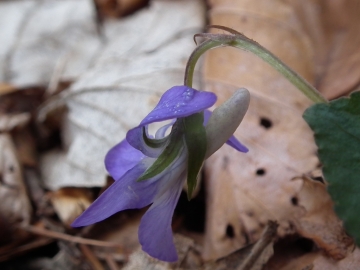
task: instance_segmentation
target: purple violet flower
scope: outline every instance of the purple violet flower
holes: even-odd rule
[[[106,156],[105,161],[106,168],[115,181],[88,209],[73,222],[72,226],[77,227],[89,225],[103,220],[120,211],[128,209],[141,208],[152,204],[141,220],[138,236],[143,250],[153,257],[165,261],[172,262],[177,261],[178,257],[174,244],[171,225],[173,213],[181,192],[183,188],[188,171],[188,164],[189,152],[180,120],[198,113],[204,113],[203,121],[206,132],[206,151],[204,155],[205,159],[214,153],[225,143],[242,152],[249,151],[232,135],[240,123],[248,108],[250,95],[246,89],[240,89],[228,100],[212,113],[206,110],[216,103],[216,95],[210,92],[198,91],[186,86],[175,86],[164,93],[158,104],[142,121],[140,125],[128,131],[126,139],[111,149]],[[148,135],[147,128],[149,124],[171,119],[178,119],[170,124],[165,125],[158,130],[153,139]],[[166,132],[172,126],[170,135],[165,136]]]

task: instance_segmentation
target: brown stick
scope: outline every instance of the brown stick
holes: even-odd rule
[[[70,235],[63,233],[48,230],[43,228],[39,228],[29,225],[21,228],[31,233],[57,239],[76,243],[81,244],[97,246],[102,247],[108,247],[119,248],[123,249],[123,246],[117,243],[112,242],[100,241],[101,240],[88,239],[80,237]]]

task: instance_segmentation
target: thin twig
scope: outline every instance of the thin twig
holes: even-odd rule
[[[8,249],[9,250],[2,250],[0,254],[0,262],[3,262],[12,258],[20,255],[32,250],[49,244],[53,242],[54,241],[53,239],[45,238],[41,238],[29,243]]]
[[[237,269],[241,270],[250,269],[251,269],[267,247],[272,244],[276,236],[278,226],[277,222],[273,221],[268,221],[268,223],[262,234],[260,238],[255,244],[251,250],[250,254],[247,257]]]
[[[105,258],[107,264],[110,270],[119,270],[119,268],[116,262],[111,254],[107,254]]]
[[[99,260],[95,255],[91,249],[86,245],[80,244],[80,249],[84,256],[86,257],[88,261],[91,265],[94,270],[104,270],[104,268]]]
[[[57,239],[76,243],[81,244],[96,246],[103,247],[108,247],[119,248],[123,249],[123,246],[117,243],[112,242],[100,241],[101,240],[88,239],[80,237],[70,235],[63,233],[48,230],[43,228],[39,228],[29,225],[21,228],[31,233],[49,237]]]

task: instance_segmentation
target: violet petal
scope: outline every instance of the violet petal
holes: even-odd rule
[[[75,227],[86,226],[101,221],[118,212],[127,209],[143,208],[153,202],[153,200],[159,188],[159,183],[158,178],[149,179],[148,181],[138,182],[135,180],[150,166],[154,159],[145,158],[133,168],[126,172],[123,177],[115,182],[107,189],[73,222],[71,226]]]
[[[237,150],[241,152],[246,153],[250,150],[249,149],[241,143],[234,137],[236,136],[232,136],[226,141],[226,145],[227,144]]]
[[[144,140],[143,135],[143,128],[142,126],[130,130],[127,132],[126,139],[131,146],[140,151],[145,155],[149,157],[156,158],[161,154],[165,146],[157,148],[153,148],[147,145]],[[147,133],[147,128],[145,125],[146,135]],[[150,137],[147,134],[148,138]]]
[[[157,122],[175,118],[185,117],[195,113],[201,112],[205,109],[210,107],[215,104],[217,98],[215,94],[210,92],[200,91],[194,89],[186,86],[175,86],[168,90],[164,93],[156,107],[147,115],[141,123],[140,126],[146,125],[155,122]]]
[[[140,151],[134,148],[128,143],[126,139],[122,141],[111,149],[110,149],[105,158],[105,166],[107,170],[114,180],[118,180],[129,170],[135,166],[139,161],[145,157]]]
[[[173,239],[172,228],[171,226],[173,213],[182,189],[185,175],[185,171],[183,171],[170,188],[164,192],[161,196],[155,199],[155,201],[142,218],[139,229],[139,241],[142,246],[142,249],[150,255],[160,260],[171,262],[175,262],[178,258]]]
[[[156,107],[146,116],[139,126],[133,129],[129,130],[126,137],[129,143],[135,148],[141,151],[147,156],[156,157],[155,153],[149,152],[142,138],[142,127],[151,123],[163,121],[171,119],[185,117],[202,111],[207,108],[211,107],[215,103],[217,98],[215,94],[210,92],[199,91],[186,86],[175,86],[164,93]]]

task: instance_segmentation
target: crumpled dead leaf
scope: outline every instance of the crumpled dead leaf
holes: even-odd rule
[[[273,254],[273,245],[276,238],[277,232],[277,222],[269,221],[261,235],[259,239],[255,244],[249,245],[227,256],[216,261],[205,264],[205,270],[223,270],[227,269],[244,270],[261,270],[266,263]]]
[[[150,0],[95,0],[95,3],[97,7],[99,14],[100,18],[113,17],[119,17],[128,15],[134,12],[147,5],[149,1]]]
[[[182,235],[176,234],[174,237],[174,242],[178,253],[179,259],[177,263],[169,263],[157,260],[151,257],[141,250],[140,249],[131,255],[128,262],[123,269],[126,270],[150,269],[153,270],[169,270],[174,269],[178,270],[185,269],[191,270],[192,269],[197,270],[202,268],[199,261],[194,260],[195,259],[188,254],[194,252],[195,249],[193,240]],[[193,258],[189,263],[188,257]]]
[[[351,237],[347,235],[343,226],[343,222],[337,217],[333,209],[333,203],[329,194],[327,193],[325,184],[318,181],[314,181],[307,177],[302,177],[302,187],[299,193],[294,196],[292,200],[295,208],[301,208],[305,211],[294,211],[295,217],[293,221],[298,233],[304,237],[311,239],[330,256],[335,259],[343,259],[349,251],[354,249],[354,243]]]
[[[266,269],[269,270],[302,270],[306,269],[313,270],[353,270],[357,269],[360,264],[360,249],[356,248],[355,250],[350,251],[348,255],[344,259],[337,261],[330,258],[319,251],[308,253],[294,260],[289,261],[288,263],[280,267]]]
[[[30,116],[31,117],[29,113],[21,113],[17,114],[0,114],[0,132],[8,132],[14,129],[14,128],[21,127],[25,126],[30,120]]]
[[[279,224],[279,236],[295,233],[297,229],[292,218],[294,213],[295,195],[299,193],[302,187],[302,181],[291,181],[295,177],[311,172],[319,165],[312,133],[310,129],[302,118],[302,113],[312,103],[282,76],[267,64],[252,54],[231,48],[222,48],[208,52],[205,58],[204,73],[206,90],[215,92],[219,96],[218,105],[227,99],[237,88],[242,87],[249,89],[251,96],[250,107],[243,121],[235,134],[250,150],[248,154],[240,154],[231,149],[223,147],[208,160],[205,167],[208,192],[206,230],[203,256],[208,259],[221,257],[230,252],[257,240],[263,227],[267,220],[277,220]],[[313,61],[316,49],[297,12],[295,1],[252,1],[212,0],[210,14],[211,24],[222,25],[233,28],[258,42],[272,52],[311,83],[318,81],[320,75],[324,78],[325,71],[319,73]],[[331,215],[325,220],[307,219],[310,223],[305,226],[306,220],[299,224],[301,233],[311,237],[331,255],[337,258],[343,257],[348,245],[348,240],[341,229],[341,224],[335,223],[332,238],[340,237],[333,248],[328,241],[326,233],[316,239],[314,228],[320,225],[327,229],[327,220],[337,218]]]
[[[69,111],[67,116],[62,126],[63,147],[66,151],[54,151],[41,157],[41,168],[45,185],[52,190],[68,186],[84,187],[101,186],[105,185],[106,175],[103,163],[105,155],[109,149],[125,137],[126,131],[130,128],[136,126],[155,105],[164,91],[175,85],[182,84],[186,61],[192,50],[195,46],[192,39],[192,35],[200,30],[204,22],[204,6],[202,1],[153,1],[149,8],[121,20],[104,22],[104,32],[108,41],[95,65],[89,70],[70,88],[65,97]]]
[[[0,6],[0,31],[2,35],[2,45],[0,49],[0,82],[6,82],[18,87],[47,85],[58,66],[62,66],[61,73],[62,80],[72,80],[82,74],[89,66],[101,47],[101,39],[96,30],[95,11],[92,0],[66,1],[1,1]]]
[[[1,200],[0,211],[3,216],[6,217],[6,222],[13,226],[19,225],[20,223],[27,224],[30,222],[31,212],[32,211],[30,202],[26,190],[22,174],[22,169],[17,157],[16,150],[11,138],[8,134],[1,133],[0,136],[0,196]]]
[[[64,188],[53,192],[49,192],[48,196],[56,212],[60,219],[65,225],[69,226],[73,222],[75,218],[81,214],[87,207],[89,207],[93,200],[92,196],[91,191],[87,189],[75,188]]]
[[[314,86],[324,94],[329,99],[335,98],[348,93],[353,90],[360,84],[360,54],[359,50],[360,42],[360,37],[358,34],[360,30],[360,17],[358,16],[360,11],[360,4],[356,1],[335,1],[331,2],[324,0],[312,0],[307,2],[292,1],[292,5],[300,20],[307,35],[308,35],[315,50],[314,54],[316,77]]]

